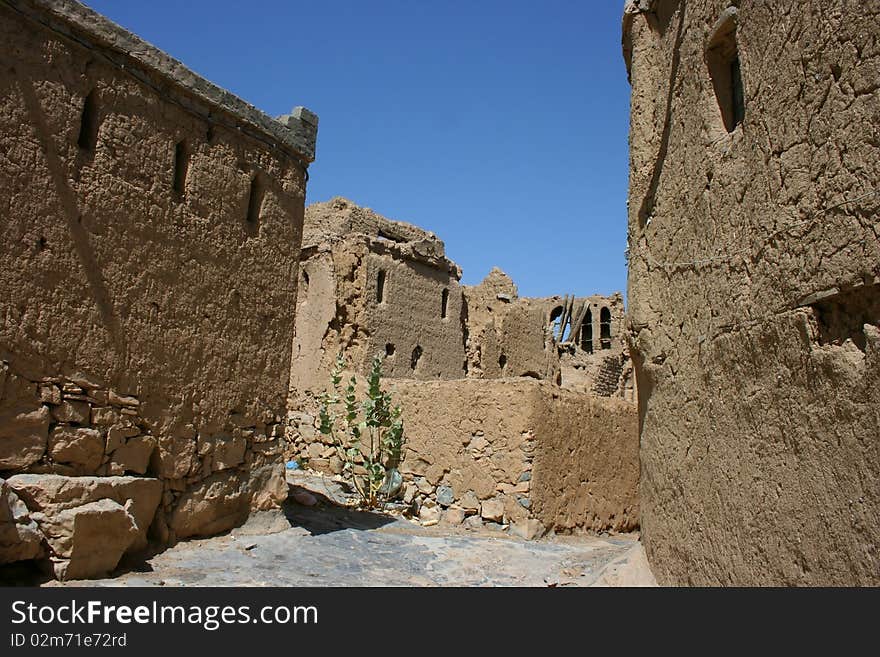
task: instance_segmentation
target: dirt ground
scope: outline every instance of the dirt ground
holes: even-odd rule
[[[399,516],[360,511],[339,505],[339,490],[327,481],[306,484],[300,477],[291,491],[311,490],[318,503],[313,506],[298,504],[292,494],[282,516],[263,516],[226,535],[184,542],[150,559],[122,566],[115,577],[99,580],[44,583],[50,586],[534,586],[656,586],[636,534],[597,536],[548,536],[530,542],[511,535],[499,528],[425,527]]]

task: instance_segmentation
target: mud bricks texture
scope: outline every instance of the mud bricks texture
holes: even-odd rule
[[[878,235],[880,160],[880,54],[877,47],[880,4],[831,0],[797,2],[640,0],[628,3],[624,20],[624,49],[632,80],[631,159],[629,206],[629,288],[630,338],[638,388],[641,440],[642,535],[653,570],[662,584],[805,585],[880,585],[880,521],[880,241]]]
[[[7,478],[0,513],[0,560],[8,533],[29,536],[33,527],[21,505],[40,516],[38,528],[52,536],[51,504],[35,492],[43,476],[46,490],[68,490],[56,478],[76,478],[84,493],[62,510],[119,529],[121,548],[143,547],[146,532],[157,545],[228,529],[243,521],[251,510],[276,508],[286,495],[278,424],[285,416],[307,166],[313,158],[317,118],[302,107],[276,121],[189,71],[178,62],[74,1],[4,0],[0,4],[0,44],[5,55],[0,77],[0,228],[0,476]],[[101,478],[115,481],[113,491],[125,490],[118,480],[143,478],[159,485],[153,510],[132,515],[123,494],[112,504],[86,491],[102,490]],[[83,576],[112,565],[119,551],[97,564],[73,563],[69,545],[49,540],[47,549],[58,576]]]

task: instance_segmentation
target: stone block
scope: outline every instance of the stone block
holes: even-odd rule
[[[129,439],[112,453],[111,464],[117,466],[124,473],[132,472],[142,475],[147,472],[151,456],[156,447],[156,440],[151,436],[136,436]]]
[[[5,480],[0,479],[0,564],[33,559],[40,557],[43,553],[42,542],[43,537],[37,524],[31,519],[26,506],[8,485]]]
[[[5,414],[0,414],[0,470],[14,470],[24,468],[37,462],[42,458],[46,451],[50,419],[50,413],[47,407],[40,407],[35,410],[24,412]]]
[[[492,522],[502,522],[504,517],[504,505],[502,501],[497,499],[490,499],[482,502],[480,515],[484,520]]]
[[[51,550],[51,559],[55,576],[61,580],[92,578],[106,575],[116,567],[121,557],[138,538],[139,529],[133,516],[127,509],[132,505],[123,506],[111,499],[106,498],[49,514],[38,512],[32,514]]]
[[[54,427],[49,437],[49,453],[54,461],[77,466],[90,473],[95,471],[102,464],[105,447],[105,440],[99,431],[90,428],[62,425]]]
[[[74,477],[52,474],[21,474],[9,478],[6,483],[25,504],[32,517],[37,511],[50,518],[61,512],[104,499],[110,499],[123,506],[134,519],[138,531],[129,548],[133,551],[145,548],[147,544],[146,533],[153,519],[162,494],[163,486],[158,479],[135,477],[110,477],[82,476]]]
[[[60,405],[56,406],[52,409],[52,414],[58,422],[85,425],[90,424],[91,413],[89,405],[81,401],[63,401]]]

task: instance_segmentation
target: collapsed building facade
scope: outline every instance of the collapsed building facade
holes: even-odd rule
[[[655,575],[664,584],[805,585],[880,585],[880,247],[878,229],[880,162],[880,64],[878,3],[655,0],[631,0],[624,16],[624,52],[632,84],[631,161],[629,204],[629,335],[639,392],[642,536]]]
[[[341,352],[352,372],[365,375],[373,356],[379,355],[397,403],[403,408],[408,454],[400,468],[405,480],[403,498],[429,522],[441,519],[453,524],[492,522],[510,524],[529,538],[548,530],[630,530],[638,526],[636,417],[625,345],[622,340],[623,306],[621,297],[554,297],[542,299],[520,298],[510,277],[495,268],[479,286],[461,286],[461,269],[445,256],[444,243],[435,235],[406,223],[392,221],[340,198],[306,208],[290,387],[290,456],[328,473],[339,474],[344,466],[331,439],[317,432],[317,400],[328,385],[333,364]]]
[[[223,531],[243,522],[251,511],[277,508],[287,495],[281,441],[286,404],[307,167],[314,157],[317,118],[303,107],[276,121],[186,69],[183,65],[77,2],[66,0],[1,0],[0,43],[6,56],[0,75],[0,131],[4,157],[0,173],[0,451],[0,563],[29,559],[49,560],[58,578],[93,576],[113,569],[123,553]]]

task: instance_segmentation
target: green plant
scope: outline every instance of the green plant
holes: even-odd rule
[[[378,355],[373,359],[367,381],[366,398],[357,403],[356,376],[351,377],[347,386],[341,389],[345,361],[341,353],[337,358],[331,376],[333,392],[321,395],[320,432],[331,437],[343,462],[343,473],[351,479],[364,507],[373,508],[382,506],[399,491],[402,480],[398,467],[402,460],[405,440],[400,406],[392,406],[391,395],[380,388],[382,358]]]

